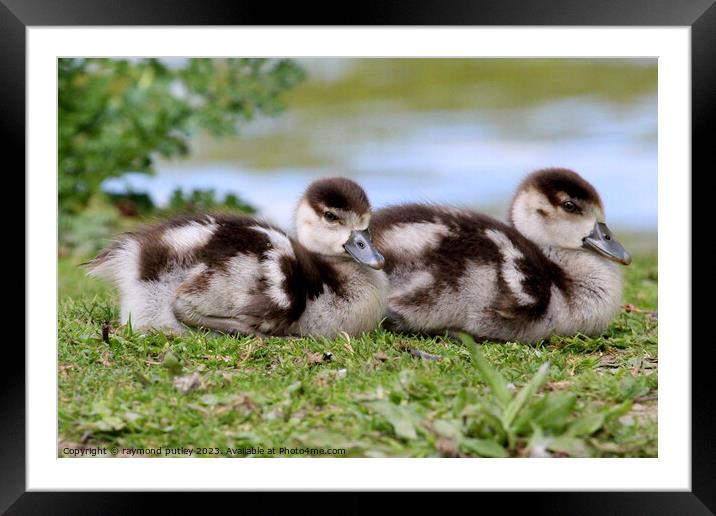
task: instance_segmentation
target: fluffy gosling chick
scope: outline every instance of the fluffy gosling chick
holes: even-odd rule
[[[620,308],[622,292],[621,273],[617,264],[628,264],[632,259],[606,226],[603,203],[594,187],[573,171],[562,169],[546,169],[530,174],[519,186],[509,209],[511,226],[473,211],[439,206],[414,204],[389,207],[375,212],[371,226],[376,246],[386,257],[386,269],[390,282],[386,326],[394,330],[433,333],[464,331],[479,339],[532,342],[555,335],[598,334],[604,331]]]
[[[292,238],[279,229],[254,218],[238,215],[198,215],[161,222],[121,236],[88,265],[91,275],[109,280],[117,286],[121,297],[121,320],[141,329],[151,328],[182,332],[185,325],[239,334],[335,336],[343,331],[352,335],[372,330],[377,326],[385,310],[387,279],[383,271],[384,257],[374,249],[368,230],[371,214],[369,201],[363,189],[354,182],[342,177],[314,181],[302,196],[296,212],[297,239]]]

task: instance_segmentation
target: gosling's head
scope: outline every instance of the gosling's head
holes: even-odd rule
[[[627,265],[632,261],[630,255],[612,235],[605,222],[604,208],[600,196],[593,186],[572,170],[554,168],[537,171],[528,176],[519,186],[510,209],[510,219],[513,226],[522,234],[539,245],[545,245],[567,249],[585,249],[596,253],[608,259]]]
[[[328,178],[314,181],[305,192],[296,210],[296,229],[299,242],[308,249],[324,256],[351,257],[358,262],[376,269],[383,269],[385,262],[384,257],[374,248],[368,228],[370,222],[371,210],[365,191],[353,181],[343,178]]]

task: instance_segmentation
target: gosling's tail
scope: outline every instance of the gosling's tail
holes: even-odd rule
[[[118,281],[120,272],[127,270],[129,255],[132,254],[131,245],[133,241],[131,232],[121,235],[106,247],[94,258],[79,265],[87,270],[87,274],[92,277],[103,279],[115,283]]]

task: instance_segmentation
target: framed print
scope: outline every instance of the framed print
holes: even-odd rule
[[[5,79],[1,85],[6,140],[26,171],[26,349],[7,349],[14,366],[3,375],[4,457],[0,506],[15,515],[44,510],[122,512],[138,501],[136,491],[516,491],[537,512],[713,513],[713,453],[706,349],[692,335],[692,246],[692,171],[705,168],[714,128],[716,7],[709,1],[657,5],[584,3],[579,10],[560,2],[455,4],[357,13],[356,20],[324,19],[307,27],[260,7],[248,17],[233,6],[148,2],[134,8],[69,1],[60,6],[3,0],[0,13]]]

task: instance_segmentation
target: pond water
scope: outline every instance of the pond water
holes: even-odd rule
[[[526,173],[539,168],[555,166],[575,169],[596,186],[603,198],[609,224],[618,230],[655,234],[657,226],[657,109],[655,61],[577,63],[572,71],[567,64],[550,62],[564,78],[554,95],[549,94],[548,73],[532,63],[535,72],[524,71],[517,59],[504,68],[504,86],[497,70],[486,79],[477,73],[451,81],[449,77],[406,87],[399,70],[385,77],[390,64],[383,60],[376,71],[373,60],[304,61],[309,79],[287,102],[289,110],[274,119],[263,118],[244,126],[238,136],[220,139],[197,137],[192,143],[192,156],[184,161],[158,162],[156,175],[131,174],[104,184],[107,191],[147,191],[158,205],[165,204],[175,189],[213,189],[220,195],[234,193],[257,207],[263,217],[289,229],[294,207],[305,186],[316,177],[348,175],[364,186],[375,208],[404,201],[428,201],[476,208],[504,219],[513,190]],[[375,82],[367,85],[351,79],[369,76]],[[644,79],[645,70],[653,74],[653,82]],[[536,77],[530,89],[530,73]],[[579,85],[570,87],[576,76]],[[540,88],[548,93],[535,94]]]

